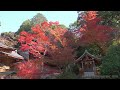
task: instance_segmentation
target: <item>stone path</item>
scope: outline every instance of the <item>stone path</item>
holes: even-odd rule
[[[87,77],[95,76],[94,72],[84,72],[84,76]]]
[[[91,77],[95,77],[95,76],[94,72],[84,72],[84,76],[82,76],[82,78],[89,79],[93,78]]]

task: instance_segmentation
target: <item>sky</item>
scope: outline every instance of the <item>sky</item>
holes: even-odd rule
[[[63,24],[68,27],[69,25],[70,24],[77,20],[77,11],[0,11],[0,20],[1,24],[0,29],[0,33],[3,32],[10,32],[8,31],[16,32],[20,27],[20,26],[25,20],[30,19],[38,13],[40,13],[44,15],[47,19],[49,21],[54,21],[52,22],[57,21],[59,21],[60,24]]]

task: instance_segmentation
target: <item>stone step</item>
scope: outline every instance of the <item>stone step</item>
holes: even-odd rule
[[[84,72],[84,77],[90,77],[95,76],[95,73],[93,72]]]

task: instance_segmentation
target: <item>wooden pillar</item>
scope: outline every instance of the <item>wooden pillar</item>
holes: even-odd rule
[[[81,68],[79,68],[79,72],[81,76],[84,75],[84,70],[83,72],[84,68],[83,65],[83,61],[79,62],[81,63]]]
[[[84,75],[84,69],[83,60],[82,63],[82,75]]]
[[[93,70],[96,75],[96,68],[94,60],[93,61]]]
[[[83,61],[81,62],[82,64],[82,70],[83,68]]]

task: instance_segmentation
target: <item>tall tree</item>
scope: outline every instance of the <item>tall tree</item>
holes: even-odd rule
[[[32,18],[33,19],[29,19],[25,21],[24,21],[16,33],[16,34],[20,34],[20,32],[24,31],[31,32],[31,27],[32,27],[37,24],[42,24],[40,23],[44,22],[48,20],[41,14],[39,13]]]
[[[32,25],[31,20],[27,19],[29,20],[24,21],[16,33],[17,34],[18,34],[23,31],[28,31],[26,32],[31,31],[31,29]]]
[[[77,11],[78,15],[77,22],[77,26],[81,27],[84,23],[85,21],[83,18],[83,17],[86,13],[86,11]]]
[[[102,24],[110,26],[117,28],[119,28],[120,26],[120,11],[98,11],[99,16],[103,19]]]
[[[46,17],[45,17],[40,13],[36,13],[38,14],[34,16],[31,20],[31,22],[33,26],[37,24],[41,24],[43,22],[47,21]]]
[[[35,26],[30,29],[32,29],[32,33],[27,32],[23,31],[20,34],[19,40],[18,40],[21,44],[21,50],[29,50],[32,55],[37,58],[39,62],[46,62],[50,64],[55,65],[60,68],[63,67],[74,60],[73,56],[73,49],[71,47],[67,46],[66,41],[67,43],[65,36],[64,38],[64,34],[68,31],[66,29],[61,27],[58,22],[44,22],[40,24],[42,25],[35,25]],[[36,71],[38,72],[39,70],[39,74],[41,74],[43,70],[43,63],[39,63],[41,64],[39,65],[33,61],[29,61],[25,63],[18,64],[18,71],[19,69],[18,75],[27,78],[35,78],[34,76],[36,75]],[[48,54],[51,56],[46,58],[41,56],[46,56]],[[59,42],[62,47],[59,46],[58,42]],[[29,63],[31,66],[33,67],[29,67]],[[67,54],[66,52],[67,50]]]
[[[32,33],[28,33],[24,31],[20,33],[19,41],[21,44],[21,50],[26,51],[24,50],[29,50],[31,54],[35,57],[40,59],[41,60],[49,62],[49,63],[57,65],[59,67],[65,66],[67,64],[73,61],[74,61],[74,56],[73,52],[74,50],[70,45],[70,43],[69,45],[67,44],[71,41],[65,33],[69,30],[66,29],[61,27],[58,22],[44,22],[42,23],[40,24],[42,25],[36,25],[33,27],[32,28],[33,33],[32,31]],[[47,54],[51,56],[46,59],[47,58],[42,58],[43,55],[46,55]],[[69,35],[71,35],[70,33]],[[66,52],[67,50],[67,54]]]
[[[78,22],[76,20],[75,22],[70,24],[69,26],[69,30],[72,31],[76,30],[78,27]]]
[[[114,27],[115,31],[114,29],[113,36],[115,38],[114,42],[116,39],[116,41],[120,40],[119,36],[120,38],[120,28],[119,30],[120,26],[120,11],[98,11],[99,15],[99,16],[103,18],[102,24],[104,25],[108,25]]]
[[[75,22],[71,23],[69,26],[69,30],[74,32],[75,31],[81,27],[84,23],[83,15],[87,12],[83,11],[78,11],[77,10],[78,16]]]
[[[79,30],[80,36],[80,40],[81,44],[86,45],[94,44],[98,46],[101,52],[101,54],[104,54],[105,52],[107,43],[111,40],[111,34],[113,30],[111,27],[104,25],[100,25],[99,22],[101,22],[101,18],[97,17],[97,12],[95,11],[88,11],[83,17],[85,21],[85,23]]]

